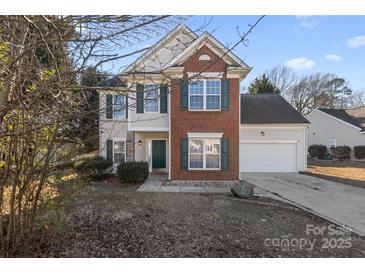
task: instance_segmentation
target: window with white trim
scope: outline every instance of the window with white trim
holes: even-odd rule
[[[189,110],[195,111],[202,110],[221,110],[221,80],[196,80],[189,83]]]
[[[114,164],[118,164],[126,162],[126,144],[124,140],[114,140],[113,143],[113,158],[114,158],[113,162]]]
[[[113,117],[116,119],[121,119],[126,118],[126,112],[127,108],[126,103],[126,96],[122,95],[114,95],[113,98]]]
[[[144,107],[144,112],[159,112],[159,99],[158,101],[159,93],[159,86],[154,84],[148,84],[144,86],[144,100],[145,98]]]
[[[335,148],[336,146],[336,140],[329,140],[329,148]]]
[[[215,139],[189,138],[189,169],[192,170],[197,169],[197,170],[201,169],[206,170],[216,170],[220,169],[220,147],[221,139]]]

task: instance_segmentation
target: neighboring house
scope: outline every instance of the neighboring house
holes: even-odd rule
[[[353,146],[365,145],[365,107],[362,107],[354,109],[314,109],[306,118],[311,122],[311,126],[308,132],[308,145],[319,144],[327,146],[328,148],[345,145],[351,147],[353,157]]]
[[[199,36],[185,26],[179,26],[172,31],[121,73],[120,75],[102,83],[99,90],[100,110],[100,155],[113,161],[115,165],[124,161],[148,161],[150,171],[166,172],[172,181],[238,181],[241,172],[257,171],[268,172],[274,171],[295,172],[306,169],[306,136],[305,132],[309,122],[297,112],[279,95],[240,95],[240,83],[251,70],[244,62],[207,32]]]

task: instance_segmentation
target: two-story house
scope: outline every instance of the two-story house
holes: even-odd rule
[[[99,90],[100,106],[100,155],[113,161],[115,165],[124,161],[148,161],[150,171],[166,172],[172,181],[188,180],[211,181],[237,181],[240,177],[240,172],[266,172],[270,171],[295,172],[306,169],[305,137],[308,121],[297,112],[279,95],[240,95],[240,83],[250,71],[249,67],[238,57],[210,34],[206,32],[199,36],[184,25],[180,25],[168,34],[149,50],[123,71],[119,76],[102,83]]]

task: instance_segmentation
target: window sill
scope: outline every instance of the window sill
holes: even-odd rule
[[[189,167],[188,171],[221,171],[220,167],[219,169],[190,169]]]
[[[221,109],[213,110],[198,110],[188,109],[189,112],[222,112],[222,110]]]

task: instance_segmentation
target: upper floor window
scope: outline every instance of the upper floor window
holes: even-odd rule
[[[126,108],[127,110],[126,101],[126,96],[122,95],[114,95],[113,98],[114,102],[113,103],[113,117],[117,119],[127,118],[126,117]]]
[[[158,101],[159,93],[159,86],[157,85],[151,84],[147,84],[149,85],[145,85],[145,90],[144,92],[145,96],[144,108],[144,112],[159,112],[159,99]]]
[[[189,110],[221,110],[221,80],[197,80],[189,83]]]

